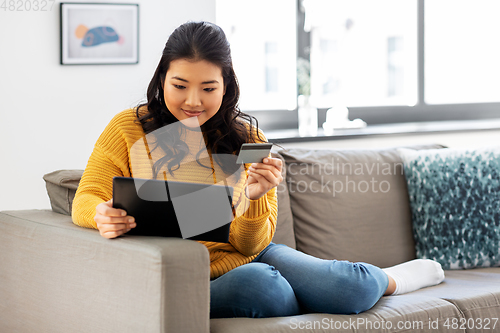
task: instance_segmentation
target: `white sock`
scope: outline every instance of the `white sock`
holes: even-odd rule
[[[398,295],[414,291],[422,288],[439,284],[444,280],[444,272],[440,264],[435,261],[427,259],[417,259],[384,269],[383,270],[386,274],[393,278],[396,283],[396,289],[392,295]]]

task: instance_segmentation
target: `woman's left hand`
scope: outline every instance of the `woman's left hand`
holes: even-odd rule
[[[283,179],[281,173],[282,167],[282,163],[281,159],[266,157],[262,163],[252,163],[248,171],[248,175],[246,191],[247,197],[252,200],[257,200],[263,196],[271,189],[279,185],[279,184]]]

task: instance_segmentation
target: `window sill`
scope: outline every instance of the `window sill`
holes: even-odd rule
[[[339,140],[357,138],[362,137],[386,135],[404,135],[430,133],[464,132],[470,131],[496,130],[500,129],[500,119],[484,119],[480,120],[420,122],[374,125],[369,125],[365,128],[353,129],[336,129],[332,135],[325,135],[323,129],[319,127],[317,136],[312,136],[300,137],[298,129],[276,130],[270,130],[264,132],[269,142],[276,143],[308,142],[317,141]]]

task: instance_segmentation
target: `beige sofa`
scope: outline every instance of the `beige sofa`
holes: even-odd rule
[[[194,241],[166,238],[127,236],[111,240],[101,237],[97,231],[76,227],[68,214],[80,173],[61,172],[46,176],[53,210],[4,211],[0,213],[0,333],[47,332],[97,332],[308,332],[500,332],[500,267],[447,271],[445,281],[439,285],[403,295],[384,297],[369,311],[356,315],[305,314],[297,316],[261,319],[239,318],[209,319],[209,257],[205,247]],[[287,181],[279,185],[279,213],[278,226],[274,240],[318,257],[368,262],[385,267],[415,258],[409,201],[400,158],[395,149],[373,150],[319,150],[289,149],[279,154],[286,162],[285,175]],[[348,165],[361,168],[363,172],[349,169]]]

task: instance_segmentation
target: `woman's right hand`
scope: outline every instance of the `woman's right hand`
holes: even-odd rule
[[[135,219],[132,217],[127,215],[126,211],[112,207],[112,199],[108,201],[97,205],[96,210],[96,214],[94,218],[98,229],[101,235],[106,238],[115,238],[129,231],[136,226]]]

